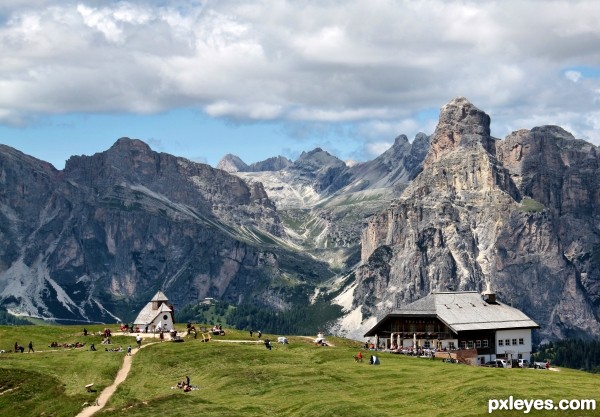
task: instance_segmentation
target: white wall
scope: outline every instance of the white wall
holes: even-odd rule
[[[174,324],[172,318],[172,314],[167,312],[163,312],[157,317],[154,320],[150,325],[149,327],[149,331],[153,331],[157,327],[160,322],[161,324],[161,329],[165,331],[167,331],[171,330],[174,326]],[[166,314],[167,318],[167,320],[163,319],[163,318]]]
[[[512,358],[516,360],[521,353],[521,357],[530,361],[531,357],[532,343],[532,333],[531,329],[515,329],[513,330],[500,330],[496,332],[496,350],[497,354],[502,354],[508,351],[509,353],[508,359],[510,357],[510,353],[512,353]],[[511,345],[507,346],[505,342],[508,339]],[[523,345],[519,344],[519,339],[523,339]],[[503,345],[499,346],[499,340],[503,340]],[[516,339],[517,343],[516,345],[512,344],[514,339]]]

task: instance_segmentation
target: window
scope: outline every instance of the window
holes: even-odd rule
[[[429,340],[425,340],[424,343],[424,348],[427,349],[431,348],[431,342]]]
[[[503,346],[503,341],[504,340],[500,339],[498,341],[498,346]]]
[[[455,345],[454,341],[450,341],[448,344],[448,348],[450,349],[454,349],[456,348]]]
[[[468,341],[468,348],[471,349],[475,346],[474,345],[473,341]]]
[[[477,340],[476,343],[476,348],[481,348],[482,346],[481,340]]]
[[[510,346],[510,339],[505,339],[505,346]]]
[[[517,339],[512,339],[512,345],[516,346],[517,344]]]
[[[461,349],[466,349],[466,341],[461,341],[460,343]]]
[[[489,346],[488,340],[486,339],[487,340],[483,340],[483,346],[484,348],[488,348]]]
[[[519,340],[519,345],[524,345],[524,340],[525,339],[521,338]]]
[[[167,320],[168,318],[168,316],[167,315],[163,315],[163,320]]]

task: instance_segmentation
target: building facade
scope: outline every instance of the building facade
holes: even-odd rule
[[[155,295],[140,312],[134,322],[134,327],[138,327],[143,331],[153,332],[162,330],[167,331],[171,330],[174,325],[173,308],[169,303],[168,299],[162,291],[158,291]]]
[[[390,349],[414,348],[444,350],[469,349],[476,349],[479,363],[501,359],[530,359],[532,347],[532,330],[540,327],[522,312],[517,309],[497,301],[494,293],[462,292],[434,292],[425,297],[398,309],[387,315],[363,336],[376,339],[380,347]]]

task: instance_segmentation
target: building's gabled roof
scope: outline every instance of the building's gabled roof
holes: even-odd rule
[[[159,290],[154,296],[151,300],[152,301],[161,301],[168,302],[168,298],[166,296],[163,292]]]
[[[373,337],[383,322],[392,317],[436,317],[445,324],[454,332],[474,330],[493,330],[527,328],[539,328],[539,325],[518,309],[499,302],[491,303],[486,302],[478,292],[434,292],[414,302],[400,308],[389,314],[375,326],[364,335]]]
[[[138,324],[145,325],[153,322],[156,317],[160,314],[167,312],[172,314],[172,310],[169,306],[165,304],[161,304],[159,308],[155,310],[152,308],[154,303],[150,302],[140,311],[137,317],[134,321],[134,324]]]

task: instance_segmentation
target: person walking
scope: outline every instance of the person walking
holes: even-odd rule
[[[130,344],[127,349],[127,356],[131,356],[131,353],[132,349]]]
[[[28,353],[31,352],[35,352],[33,348],[33,345],[31,340],[28,345]]]
[[[136,339],[138,350],[141,346],[142,340],[142,336],[138,334],[136,338]]]

